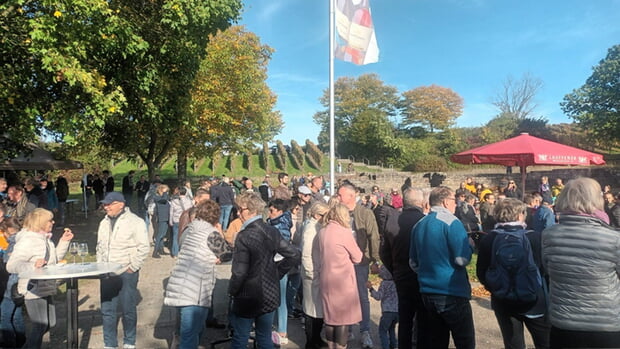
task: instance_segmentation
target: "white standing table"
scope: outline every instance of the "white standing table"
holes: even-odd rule
[[[67,348],[71,349],[78,348],[78,286],[78,280],[82,278],[98,278],[103,275],[113,273],[120,273],[124,268],[121,264],[108,262],[102,263],[96,263],[59,264],[52,265],[25,272],[19,273],[19,278],[38,280],[63,279],[67,279]]]

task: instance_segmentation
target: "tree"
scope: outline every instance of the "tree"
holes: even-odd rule
[[[37,1],[16,1],[0,5],[3,22],[0,26],[10,40],[3,41],[0,51],[3,55],[15,48],[20,54],[19,60],[7,63],[11,68],[8,73],[12,78],[0,106],[14,105],[7,110],[16,110],[30,128],[28,132],[31,138],[37,135],[36,126],[42,126],[66,143],[83,149],[99,144],[110,150],[138,157],[148,166],[150,177],[178,144],[178,131],[188,123],[189,115],[190,88],[205,52],[209,34],[227,27],[238,17],[241,6],[240,0],[171,0],[159,2],[120,0],[103,1],[95,0],[72,0],[64,2],[41,0]]]
[[[130,33],[106,2],[95,0],[74,0],[65,2],[49,1],[7,1],[0,3],[0,94],[0,118],[8,127],[4,127],[4,143],[0,150],[0,158],[12,156],[21,145],[34,141],[48,131],[55,131],[47,135],[71,144],[80,144],[89,150],[93,143],[83,139],[79,143],[75,137],[77,133],[89,131],[91,135],[102,127],[106,116],[113,110],[117,110],[126,102],[122,91],[115,86],[107,84],[99,69],[107,63],[98,60],[103,56],[112,55],[113,50],[120,56],[142,50],[144,43]],[[113,33],[113,37],[107,35]]]
[[[588,78],[583,86],[566,95],[560,104],[564,112],[573,119],[596,140],[615,141],[620,141],[620,45],[615,45],[608,50],[607,56],[594,67],[592,75]]]
[[[517,119],[523,119],[529,116],[537,106],[534,99],[543,86],[542,80],[533,76],[526,72],[518,81],[510,76],[506,78],[500,90],[492,99],[492,104],[498,108],[501,115],[510,115]]]
[[[392,86],[385,85],[376,74],[364,74],[357,78],[341,77],[334,83],[335,107],[334,113],[335,131],[335,142],[337,146],[337,152],[342,156],[353,155],[373,158],[377,156],[367,152],[368,148],[364,146],[373,135],[358,130],[370,125],[359,125],[372,119],[376,126],[375,131],[379,129],[384,137],[376,140],[375,146],[379,148],[394,141],[394,125],[389,119],[397,114],[399,98],[397,89]],[[329,147],[329,90],[326,89],[320,100],[326,109],[315,114],[313,118],[316,123],[322,127],[319,136],[319,146],[324,150]]]
[[[403,93],[403,126],[408,127],[419,125],[424,127],[432,133],[436,130],[444,130],[452,126],[457,118],[462,114],[463,104],[463,99],[455,92],[449,88],[443,87],[436,85],[430,85],[412,89]]]
[[[261,44],[259,37],[240,26],[233,26],[210,37],[206,57],[202,61],[191,91],[191,106],[187,122],[180,132],[180,148],[187,154],[201,155],[221,149],[226,149],[233,152],[246,150],[253,147],[253,143],[271,140],[281,129],[283,124],[279,112],[273,110],[277,99],[266,83],[267,75],[267,67],[273,51],[269,46]]]

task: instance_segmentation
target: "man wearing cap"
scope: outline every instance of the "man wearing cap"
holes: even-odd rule
[[[125,205],[124,196],[118,192],[109,192],[101,202],[106,214],[99,226],[96,252],[97,256],[97,262],[112,262],[121,264],[124,268],[120,275],[114,275],[108,278],[101,279],[100,289],[104,342],[104,348],[114,348],[118,347],[117,338],[117,309],[119,305],[122,315],[124,348],[135,348],[136,340],[137,310],[137,286],[140,270],[149,252],[149,245],[146,227],[143,220],[132,212]]]

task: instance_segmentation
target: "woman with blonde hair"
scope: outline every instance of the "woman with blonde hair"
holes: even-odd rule
[[[302,252],[301,263],[302,267],[303,307],[305,318],[306,348],[311,349],[318,349],[324,347],[324,343],[320,336],[323,325],[323,313],[318,272],[320,268],[320,255],[318,233],[321,227],[321,223],[319,222],[329,209],[326,203],[316,202],[309,210],[309,218],[303,223],[302,230],[302,241],[301,246]]]
[[[550,342],[551,348],[617,348],[620,342],[620,244],[620,232],[612,228],[601,219],[604,204],[599,183],[590,178],[578,178],[568,182],[557,198],[555,208],[559,215],[559,223],[542,231],[542,262],[550,281],[549,318],[551,325]]]
[[[42,208],[38,208],[26,215],[22,229],[16,236],[16,243],[7,264],[7,271],[17,274],[57,263],[66,253],[73,235],[70,229],[66,228],[56,247],[51,239],[54,221],[52,212]],[[32,325],[25,344],[23,348],[41,348],[43,335],[56,323],[55,310],[52,298],[56,293],[57,289],[56,280],[40,280],[18,279],[18,292],[24,295],[26,309]]]
[[[326,338],[330,348],[346,348],[348,337],[348,326],[362,321],[361,308],[354,265],[361,262],[363,255],[354,238],[350,223],[350,217],[348,208],[342,204],[334,204],[324,216],[322,220],[324,227],[319,233],[320,265],[319,274],[321,298],[322,299]]]

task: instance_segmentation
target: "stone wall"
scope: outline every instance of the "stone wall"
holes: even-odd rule
[[[604,166],[600,167],[563,167],[533,166],[528,168],[525,191],[530,192],[536,190],[542,176],[548,176],[551,184],[555,183],[555,178],[562,178],[565,184],[568,180],[580,177],[590,177],[596,179],[602,186],[610,184],[615,192],[620,191],[620,168]],[[363,188],[368,192],[375,185],[379,186],[384,193],[394,187],[400,188],[407,178],[411,178],[413,186],[422,187],[430,187],[429,179],[424,177],[424,173],[419,173],[384,170],[376,173],[370,173],[370,179],[368,173],[358,173],[340,174],[335,177],[342,180],[347,179],[357,186]],[[503,177],[513,178],[520,186],[521,176],[518,168],[514,167],[515,173],[507,175],[504,168],[477,168],[472,166],[470,171],[454,171],[443,173],[446,177],[442,184],[453,189],[458,188],[460,183],[470,176],[478,183],[485,183],[493,187],[497,187]]]

